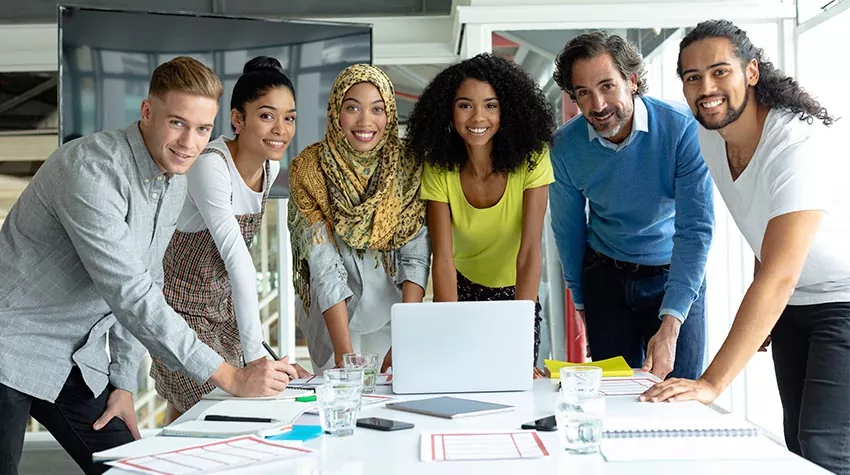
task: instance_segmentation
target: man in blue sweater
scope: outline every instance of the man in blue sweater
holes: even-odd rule
[[[705,266],[713,229],[713,201],[710,175],[699,151],[696,123],[688,109],[643,96],[646,89],[644,64],[639,52],[620,36],[599,32],[580,35],[567,44],[556,60],[555,82],[575,100],[582,113],[557,130],[550,151],[556,182],[549,187],[552,223],[566,282],[581,317],[585,321],[591,356],[596,360],[622,355],[632,367],[645,369],[660,377],[697,378],[702,372],[705,354]]]

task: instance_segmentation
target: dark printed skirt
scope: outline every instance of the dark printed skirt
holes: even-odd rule
[[[491,301],[514,300],[516,293],[516,287],[514,286],[495,288],[487,287],[473,282],[464,276],[459,272],[457,272],[458,301]],[[538,301],[535,305],[534,336],[534,364],[536,365],[539,351],[540,341],[541,323],[542,319],[541,314],[542,308]]]

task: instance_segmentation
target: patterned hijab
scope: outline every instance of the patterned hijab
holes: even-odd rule
[[[328,103],[327,130],[322,140],[304,149],[292,163],[290,169],[290,196],[288,218],[293,254],[293,276],[295,287],[305,306],[309,309],[309,270],[307,263],[310,248],[321,240],[314,225],[324,222],[329,235],[334,234],[356,251],[374,250],[382,253],[385,270],[391,275],[396,274],[392,254],[418,234],[425,220],[425,206],[419,195],[422,168],[413,157],[405,154],[403,145],[398,135],[398,119],[393,85],[385,73],[378,68],[367,64],[358,64],[346,68],[335,80]],[[376,86],[385,105],[387,123],[385,133],[373,150],[365,152],[356,151],[347,140],[340,126],[340,115],[345,94],[353,85],[367,81]]]

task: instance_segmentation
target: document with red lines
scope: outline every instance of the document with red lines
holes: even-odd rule
[[[253,436],[241,436],[166,452],[138,457],[127,458],[106,463],[125,470],[154,475],[168,475],[202,473],[208,473],[263,463],[275,462],[288,458],[315,452],[311,450]]]
[[[644,377],[627,377],[603,378],[600,386],[599,393],[604,396],[616,396],[637,395],[641,394],[662,380],[651,376]]]
[[[548,456],[549,453],[536,432],[532,431],[478,432],[423,432],[421,436],[420,459],[424,461],[453,461],[538,458]]]

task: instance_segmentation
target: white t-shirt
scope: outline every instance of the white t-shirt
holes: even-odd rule
[[[238,171],[223,136],[210,142],[208,147],[223,151],[226,161],[213,151],[201,155],[186,174],[188,186],[187,197],[177,223],[177,230],[183,232],[198,232],[208,228],[225,264],[231,284],[234,308],[245,360],[250,361],[267,355],[262,345],[263,336],[260,322],[256,283],[256,271],[248,248],[245,243],[235,216],[258,213],[262,210],[262,192],[255,192],[247,186]],[[279,161],[270,161],[270,176],[264,176],[263,186],[269,180],[274,181],[279,173],[280,165]]]
[[[699,128],[699,140],[702,153],[715,182],[730,212],[755,255],[760,259],[763,238],[769,221],[775,217],[792,212],[810,210],[823,210],[825,215],[808,255],[794,293],[789,302],[790,305],[807,305],[850,300],[850,251],[846,250],[850,233],[850,185],[847,172],[850,156],[842,145],[842,135],[837,124],[827,127],[817,120],[810,124],[799,119],[799,115],[784,111],[771,110],[767,115],[759,144],[750,162],[740,176],[733,182],[728,164],[725,141],[717,132]]]

